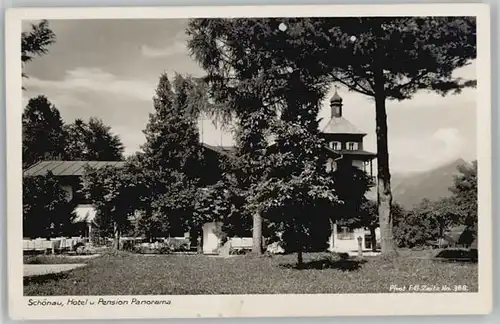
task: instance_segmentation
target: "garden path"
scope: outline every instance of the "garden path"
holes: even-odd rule
[[[85,263],[79,263],[77,264],[25,264],[23,269],[24,273],[23,272],[23,277],[36,276],[64,272],[68,271],[85,266]]]

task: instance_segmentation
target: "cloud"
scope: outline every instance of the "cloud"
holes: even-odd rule
[[[464,139],[460,131],[456,128],[451,127],[449,128],[440,128],[430,135],[425,135],[416,137],[412,136],[396,137],[389,138],[389,148],[391,169],[397,173],[416,172],[429,170],[466,156],[463,143]]]
[[[455,128],[440,128],[433,134],[433,138],[439,142],[444,146],[441,154],[443,159],[452,160],[450,159],[455,159],[459,157],[462,151],[462,137],[459,130]]]
[[[171,37],[167,42],[168,45],[164,46],[157,47],[151,46],[145,44],[141,45],[141,53],[143,57],[155,59],[158,58],[164,58],[169,57],[180,54],[186,55],[188,54],[187,43],[187,36],[183,28],[181,30]]]
[[[45,80],[34,77],[24,80],[24,86],[30,91],[37,91],[42,93],[55,92],[61,94],[70,92],[79,93],[95,93],[117,95],[143,101],[151,101],[154,93],[154,84],[142,80],[134,79],[122,79],[113,74],[106,72],[99,68],[77,68],[67,71],[64,77],[60,80]]]
[[[147,45],[141,45],[141,53],[143,57],[150,58],[163,58],[172,56],[178,54],[182,54],[187,53],[187,49],[185,41],[176,40],[173,44],[160,48],[151,47]]]
[[[155,86],[153,78],[150,83],[144,78],[123,78],[98,68],[76,68],[66,71],[62,79],[54,80],[48,80],[34,77],[24,80],[24,85],[27,90],[23,92],[23,104],[26,105],[29,99],[41,94],[45,95],[59,110],[65,122],[71,122],[76,118],[87,119],[92,116],[102,119],[104,123],[112,127],[113,131],[122,137],[127,153],[135,151],[144,140],[141,132],[147,122],[148,114],[152,109],[152,102]]]

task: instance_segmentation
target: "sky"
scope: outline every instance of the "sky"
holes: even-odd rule
[[[139,150],[145,139],[142,131],[146,126],[149,115],[153,110],[152,97],[160,75],[164,72],[171,76],[177,73],[201,76],[205,73],[190,56],[187,48],[185,31],[187,19],[145,19],[139,20],[51,20],[49,25],[56,35],[56,43],[50,46],[48,54],[29,63],[23,70],[30,77],[24,80],[23,107],[31,97],[43,94],[58,108],[64,121],[69,123],[78,118],[98,117],[122,138],[127,155]],[[460,94],[443,97],[436,94],[424,92],[417,93],[411,100],[387,103],[389,156],[392,172],[401,173],[426,171],[461,158],[469,161],[476,158],[476,89],[467,89]],[[375,120],[374,102],[366,96],[338,88],[344,104],[343,116],[367,134],[364,140],[364,149],[376,153]],[[198,124],[203,130],[203,142],[213,145],[232,145],[233,141],[230,133],[217,128],[211,120],[205,119]],[[334,91],[333,83],[330,92],[325,99],[319,116],[321,128],[326,124],[330,115],[329,100]],[[476,79],[475,62],[455,72],[457,76]],[[27,22],[22,25],[24,30],[30,26]]]

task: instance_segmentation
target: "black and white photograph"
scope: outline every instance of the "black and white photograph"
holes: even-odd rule
[[[412,313],[411,303],[430,304],[416,313],[486,313],[491,306],[491,166],[489,33],[488,6],[476,5],[356,6],[291,6],[275,7],[179,8],[162,17],[163,9],[20,9],[7,15],[7,77],[9,294],[11,310],[17,318],[154,317],[309,316],[379,314],[401,312]]]

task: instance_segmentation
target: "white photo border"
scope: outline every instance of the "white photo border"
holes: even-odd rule
[[[296,5],[264,6],[148,7],[68,8],[7,8],[5,23],[6,65],[6,140],[7,218],[8,288],[10,318],[19,320],[40,319],[121,319],[221,317],[297,317],[391,315],[438,315],[485,314],[490,312],[492,307],[492,224],[491,97],[490,10],[487,4],[399,4],[395,5]],[[479,181],[478,197],[479,219],[479,256],[478,267],[479,289],[478,293],[342,294],[287,295],[194,295],[172,296],[142,296],[144,299],[169,300],[171,305],[111,306],[28,307],[30,297],[23,296],[22,223],[22,156],[21,143],[22,87],[20,49],[21,21],[43,19],[155,19],[211,17],[335,17],[342,16],[477,16],[477,150]],[[129,300],[141,296],[60,296],[42,298],[51,301],[65,301],[69,298],[96,300],[99,298]]]

